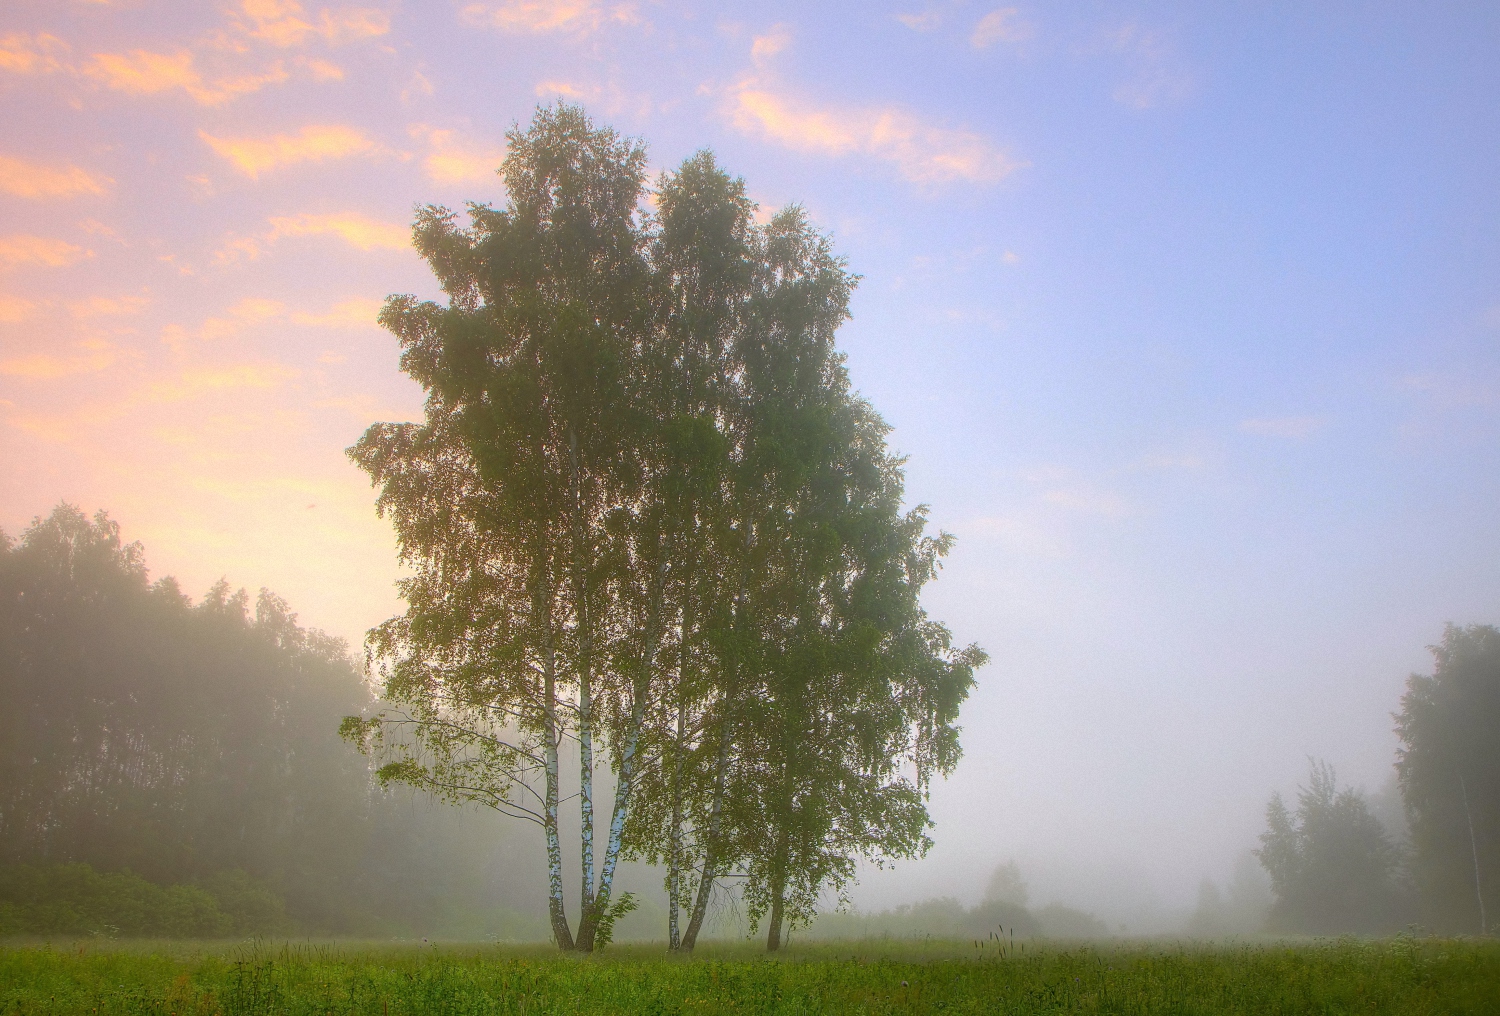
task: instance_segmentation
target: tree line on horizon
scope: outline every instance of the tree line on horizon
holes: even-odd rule
[[[509,867],[525,868],[507,849],[503,826],[480,815],[434,811],[405,795],[373,788],[370,767],[335,736],[342,715],[367,707],[371,692],[342,641],[299,626],[285,601],[264,590],[255,598],[220,581],[194,603],[170,576],[150,581],[141,544],[122,542],[117,522],[63,504],[13,539],[0,531],[0,848],[0,934],[211,936],[306,932],[348,935],[444,934],[531,938],[540,925],[511,895],[520,879],[507,877]]]
[[[1308,783],[1299,787],[1295,810],[1275,793],[1267,807],[1267,827],[1256,854],[1270,878],[1274,899],[1266,915],[1267,930],[1308,933],[1388,933],[1413,924],[1449,933],[1492,934],[1500,895],[1500,630],[1490,625],[1448,625],[1434,652],[1433,673],[1411,675],[1394,720],[1400,742],[1394,767],[1402,808],[1398,821],[1381,820],[1362,791],[1338,783],[1331,765],[1311,759]]]
[[[373,631],[366,648],[386,705],[346,721],[343,734],[381,762],[377,776],[533,823],[546,843],[551,934],[559,948],[593,951],[637,901],[613,885],[618,863],[634,857],[664,868],[669,949],[692,950],[716,890],[729,883],[773,951],[789,925],[808,922],[825,892],[842,899],[860,857],[882,862],[926,853],[928,784],[959,760],[957,713],[985,656],[975,645],[959,649],[918,602],[953,538],[926,535],[926,508],[903,509],[903,462],[886,447],[887,424],[851,387],[835,338],[857,279],[795,206],[760,224],[743,185],[701,152],[648,186],[645,149],[562,103],[508,133],[504,209],[470,204],[466,226],[446,207],[420,208],[413,239],[446,294],[445,304],[392,296],[379,319],[402,342],[401,366],[427,393],[423,422],[373,424],[349,454],[370,476],[412,576],[400,583],[407,610]],[[568,916],[560,810],[568,802],[578,809],[580,875],[576,924]],[[571,803],[562,790],[567,772],[579,783]]]

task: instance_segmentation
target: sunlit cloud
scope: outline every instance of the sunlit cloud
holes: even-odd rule
[[[540,82],[535,86],[534,93],[539,97],[546,97],[555,96],[579,100],[597,96],[602,90],[596,87],[586,88],[567,81],[554,79]]]
[[[607,7],[593,0],[505,0],[499,3],[472,3],[462,9],[461,16],[466,22],[478,26],[491,27],[507,32],[543,33],[554,32],[583,33],[595,31],[608,22],[634,26],[642,20],[634,3],[619,4]]]
[[[322,314],[299,312],[291,315],[291,320],[296,323],[309,326],[340,329],[378,327],[377,317],[383,305],[382,301],[373,299],[355,298],[338,303]]]
[[[1002,180],[1021,165],[979,134],[963,129],[938,126],[897,106],[863,107],[830,104],[790,92],[776,83],[773,74],[765,73],[743,80],[729,90],[729,119],[743,133],[758,135],[798,151],[837,157],[857,154],[893,163],[904,179],[921,184],[938,184],[956,181],[991,183]],[[752,57],[763,72],[774,56],[788,46],[791,37],[781,25],[752,41]]]
[[[221,341],[238,336],[246,327],[281,316],[285,305],[279,301],[263,298],[244,298],[229,308],[225,316],[206,318],[198,332],[199,338],[208,341]]]
[[[0,294],[0,322],[7,323],[17,323],[25,320],[31,316],[37,305],[29,300],[6,294]]]
[[[162,404],[179,402],[238,389],[270,390],[300,376],[297,370],[278,363],[235,363],[187,368],[176,376],[154,382],[130,401],[136,404]]]
[[[33,36],[13,32],[0,38],[0,70],[21,74],[46,74],[68,69],[61,59],[70,49],[59,37],[44,33]]]
[[[0,267],[11,267],[25,265],[33,265],[49,267],[65,267],[85,258],[93,256],[93,252],[58,239],[26,234],[16,234],[8,236],[0,236]]]
[[[152,303],[148,296],[135,294],[116,297],[97,296],[73,302],[67,306],[72,316],[83,319],[102,317],[131,316],[142,312]]]
[[[230,264],[242,258],[254,260],[266,253],[268,248],[282,238],[326,235],[336,237],[361,250],[392,249],[405,249],[410,247],[410,228],[404,225],[376,220],[358,213],[303,213],[298,215],[274,217],[268,221],[269,231],[258,236],[230,236],[214,256],[214,264]]]
[[[752,42],[751,55],[752,61],[758,66],[764,66],[773,58],[791,44],[792,38],[789,28],[784,24],[777,24],[765,35],[755,37]]]
[[[1033,33],[1032,27],[1019,20],[1019,12],[1014,6],[995,10],[982,17],[976,24],[970,36],[971,45],[978,50],[988,48],[1000,42],[1019,42],[1030,38]]]
[[[0,375],[35,381],[43,381],[106,369],[116,361],[117,355],[113,346],[101,340],[91,340],[82,344],[82,352],[69,356],[62,356],[46,353],[36,353],[8,359],[0,360]]]
[[[335,45],[383,36],[389,32],[390,18],[385,11],[374,8],[354,7],[323,10],[310,21],[301,4],[293,0],[244,0],[242,9],[249,22],[249,35],[260,40],[281,48],[302,46],[314,37]]]
[[[1254,418],[1242,420],[1238,427],[1242,432],[1266,436],[1294,439],[1304,439],[1324,426],[1325,419],[1315,416],[1299,416],[1298,417]]]
[[[340,81],[344,79],[345,73],[342,67],[329,61],[310,58],[301,61],[301,65],[307,68],[312,74],[315,81]]]
[[[488,145],[460,137],[455,130],[433,128],[422,123],[409,128],[413,138],[426,139],[432,150],[422,162],[427,176],[436,183],[447,184],[493,180],[497,169],[505,159],[505,149],[500,146]]]
[[[28,162],[8,156],[0,156],[0,190],[20,197],[32,199],[64,198],[79,195],[102,195],[114,181],[108,177],[90,173],[76,166],[70,165],[61,168]]]
[[[180,89],[201,105],[219,105],[237,96],[254,92],[269,84],[280,84],[290,77],[281,63],[275,63],[261,73],[218,79],[210,83],[205,81],[195,66],[195,57],[190,51],[182,50],[172,54],[158,53],[138,49],[122,54],[98,53],[84,70],[85,74],[112,89],[132,94],[148,95]]]
[[[734,93],[731,121],[740,131],[763,136],[795,150],[831,156],[859,154],[894,163],[901,175],[912,182],[930,184],[960,181],[991,183],[1000,181],[1022,165],[981,136],[971,131],[934,126],[910,112],[893,106],[869,108],[827,106],[760,87],[743,87]]]
[[[403,88],[400,94],[400,99],[403,104],[408,104],[418,96],[431,97],[435,92],[435,87],[419,67],[413,70],[407,84]]]
[[[411,238],[410,228],[404,225],[378,221],[356,213],[305,214],[269,219],[272,229],[266,239],[273,242],[282,237],[316,235],[333,235],[362,250],[385,249],[405,249],[410,246]]]
[[[375,149],[375,143],[355,128],[339,125],[309,125],[294,135],[277,135],[255,138],[219,138],[200,130],[199,135],[217,154],[228,160],[241,172],[255,180],[262,173],[283,166],[306,162],[319,162],[367,153]]]

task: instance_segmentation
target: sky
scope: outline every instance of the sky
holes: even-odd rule
[[[1016,858],[1038,904],[1060,900],[1122,921],[1190,906],[1202,877],[1224,880],[1261,830],[1270,793],[1293,793],[1315,756],[1372,793],[1387,785],[1396,746],[1390,715],[1447,623],[1500,623],[1500,115],[1500,7],[1462,4],[706,4],[537,0],[323,3],[8,0],[0,25],[0,527],[13,537],[61,501],[108,511],[151,564],[197,595],[218,579],[282,594],[305,622],[359,643],[365,630],[399,610],[393,537],[344,451],[372,421],[421,418],[421,391],[397,370],[397,344],[373,319],[388,293],[439,294],[408,240],[414,206],[501,202],[505,131],[560,98],[647,144],[655,172],[709,147],[766,211],[799,202],[863,278],[841,339],[854,383],[894,427],[890,443],[907,457],[908,495],[959,543],[925,602],[930,613],[992,656],[963,714],[965,761],[932,795],[935,846],[928,859],[865,875],[855,901],[873,908],[945,893],[973,903],[994,863]]]

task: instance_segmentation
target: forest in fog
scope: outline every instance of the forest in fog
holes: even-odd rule
[[[266,590],[253,599],[221,582],[194,602],[169,576],[151,582],[142,546],[123,542],[117,524],[64,504],[19,536],[0,539],[0,721],[0,934],[213,937],[287,933],[544,941],[550,932],[535,887],[546,878],[544,860],[518,824],[475,808],[457,809],[373,784],[372,764],[336,736],[342,716],[370,708],[372,692],[346,644],[300,626],[287,604]],[[1392,932],[1412,924],[1461,935],[1480,932],[1481,906],[1500,892],[1496,746],[1485,734],[1500,716],[1500,635],[1490,628],[1450,629],[1437,651],[1433,675],[1413,677],[1396,717],[1405,747],[1396,764],[1403,807],[1397,812],[1338,783],[1332,769],[1315,763],[1297,801],[1272,800],[1258,858],[1245,854],[1229,886],[1205,885],[1195,912],[1183,915],[1180,933],[1204,937],[1282,933]],[[938,899],[879,913],[822,913],[804,933],[815,937],[1036,935],[1087,939],[1121,933],[1084,912],[1030,899],[1023,871],[1008,861],[969,900]],[[619,928],[621,938],[663,938],[660,871],[629,865],[622,879],[644,902]],[[723,899],[710,934],[743,934],[737,903]]]

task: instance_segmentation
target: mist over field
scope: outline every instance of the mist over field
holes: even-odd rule
[[[1500,232],[1497,13],[1388,6],[1206,11],[1190,4],[852,5],[629,3],[66,5],[21,0],[0,22],[0,499],[0,693],[0,892],[0,935],[73,920],[118,927],[80,901],[130,898],[141,929],[560,941],[551,892],[583,938],[668,940],[668,880],[687,927],[707,868],[705,938],[764,934],[769,921],[798,938],[937,934],[977,940],[996,927],[1055,937],[1492,930],[1500,901],[1500,571]],[[435,687],[475,689],[462,750],[379,724],[382,709],[432,718]],[[612,830],[618,772],[638,743],[643,805]],[[565,687],[558,735],[535,677],[555,663]],[[438,763],[505,745],[478,781]],[[554,771],[556,858],[544,838],[548,738]],[[585,792],[578,746],[597,735],[596,774]],[[587,922],[579,884],[605,886]]]

